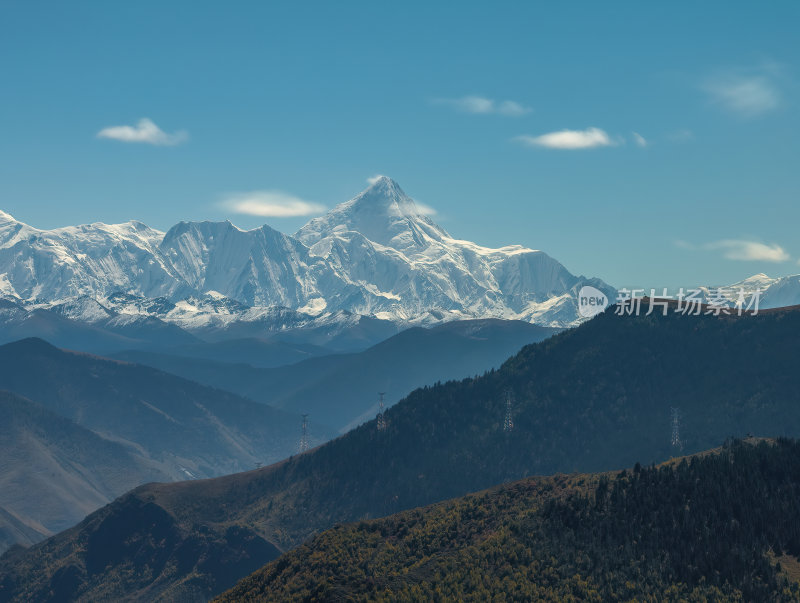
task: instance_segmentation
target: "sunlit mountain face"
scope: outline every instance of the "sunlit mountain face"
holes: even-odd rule
[[[181,222],[164,234],[137,222],[115,225],[96,224],[42,231],[16,221],[7,214],[0,215],[0,293],[28,307],[70,306],[71,317],[91,321],[113,313],[146,315],[190,328],[216,321],[253,321],[279,307],[300,313],[306,322],[343,312],[399,323],[427,324],[456,319],[493,317],[525,320],[546,326],[564,327],[580,322],[574,297],[581,286],[588,283],[612,295],[614,290],[600,280],[575,276],[546,253],[516,245],[493,249],[455,238],[439,226],[391,178],[381,177],[362,193],[310,222],[291,237],[266,226],[243,231],[229,222]]]

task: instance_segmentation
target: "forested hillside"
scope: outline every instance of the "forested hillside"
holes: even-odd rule
[[[578,471],[603,471],[662,461],[680,452],[671,445],[670,408],[681,408],[680,436],[685,454],[712,448],[732,435],[800,436],[800,375],[795,366],[800,350],[800,312],[789,310],[755,316],[729,317],[668,315],[618,316],[610,311],[575,329],[527,347],[500,368],[484,376],[418,390],[387,411],[383,431],[374,420],[310,452],[264,469],[209,480],[143,486],[87,518],[83,523],[15,557],[0,559],[6,597],[21,598],[50,590],[58,572],[72,566],[71,593],[87,598],[128,597],[143,599],[210,596],[233,585],[237,573],[272,560],[267,551],[285,551],[338,522],[377,517],[459,496],[526,476]],[[230,550],[226,534],[233,528],[264,544],[246,563],[224,570],[204,560]],[[175,538],[157,548],[136,518],[143,507],[157,512]],[[86,564],[97,552],[93,546],[96,533],[112,534],[101,550],[115,550],[104,565]],[[504,430],[507,392],[511,393],[512,430]]]
[[[381,520],[363,521],[330,529],[251,575],[217,600],[221,603],[239,601],[416,601],[563,600],[602,601],[657,600],[798,601],[800,586],[792,577],[800,550],[800,444],[781,439],[777,444],[734,441],[711,453],[657,466],[640,467],[613,474],[577,475],[530,479],[426,508],[402,512]]]

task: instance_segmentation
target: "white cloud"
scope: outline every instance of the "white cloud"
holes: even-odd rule
[[[262,217],[272,217],[279,218],[305,216],[324,212],[326,208],[322,205],[304,200],[280,191],[263,190],[232,194],[222,201],[222,207],[235,213]]]
[[[161,130],[154,122],[147,118],[141,118],[136,126],[116,126],[104,128],[97,133],[96,137],[116,140],[124,142],[149,144],[159,146],[172,146],[180,144],[188,139],[188,133],[184,131],[179,131],[169,134]]]
[[[367,182],[371,185],[373,185],[379,181],[380,179],[384,177],[384,176],[380,174],[377,174],[373,176],[368,178],[367,177]]]
[[[527,114],[533,110],[517,102],[509,100],[499,101],[479,96],[470,95],[458,98],[440,98],[432,100],[436,104],[441,104],[450,106],[461,112],[476,114],[495,114],[512,117],[518,117]]]
[[[437,211],[432,207],[415,200],[414,199],[414,203],[420,215],[429,216],[436,215]]]
[[[502,115],[509,116],[521,116],[533,110],[514,101],[506,100],[497,104],[496,108],[496,112]]]
[[[675,245],[680,248],[690,250],[702,249],[709,250],[722,250],[722,256],[726,259],[737,261],[756,261],[783,262],[790,259],[789,254],[780,246],[776,244],[769,245],[760,242],[740,239],[725,239],[704,244],[700,247],[683,240],[676,240]]]
[[[562,149],[571,150],[610,146],[615,144],[604,130],[594,127],[583,130],[563,130],[535,136],[526,135],[515,137],[516,140],[528,146],[536,146],[554,149]]]
[[[776,244],[769,245],[758,242],[743,240],[723,240],[707,244],[708,249],[716,249],[723,250],[723,257],[730,260],[747,261],[758,261],[781,262],[789,260],[790,256],[783,248]]]
[[[776,69],[760,69],[750,73],[732,72],[717,75],[709,78],[704,82],[703,87],[713,103],[722,107],[731,112],[747,117],[753,117],[770,111],[779,107],[781,103],[781,95],[775,80],[777,73]]]
[[[648,141],[640,134],[636,132],[631,132],[635,143],[638,147],[644,148],[648,146]]]

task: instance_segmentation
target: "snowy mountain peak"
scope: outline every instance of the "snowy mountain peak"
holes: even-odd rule
[[[17,221],[9,214],[1,210],[0,211],[0,223],[15,222]]]
[[[414,217],[421,215],[414,201],[402,189],[397,182],[386,176],[379,176],[369,187],[349,202],[354,210],[375,209],[370,206],[383,207],[390,214]]]
[[[296,233],[296,237],[306,245],[311,246],[331,236],[351,238],[347,233],[357,233],[369,240],[382,246],[403,250],[413,247],[425,246],[424,240],[429,239],[440,240],[450,235],[420,212],[412,198],[407,195],[395,181],[388,177],[382,175],[357,196],[335,207],[325,215],[312,220]]]
[[[750,289],[757,287],[764,289],[778,281],[779,279],[770,277],[763,273],[758,273],[731,285],[729,287],[735,289],[739,288]]]
[[[311,313],[337,320],[340,312],[395,321],[434,320],[475,317],[521,318],[543,324],[568,325],[579,320],[574,292],[585,282],[614,294],[603,282],[573,276],[562,265],[544,253],[517,246],[489,249],[468,241],[454,239],[422,213],[412,198],[392,179],[384,176],[374,179],[364,191],[304,226],[294,238],[266,226],[242,231],[229,222],[181,222],[164,233],[138,222],[110,225],[100,223],[38,231],[0,212],[0,296],[53,303],[66,315],[86,320],[98,314],[97,306],[85,300],[102,300],[116,314],[153,316],[165,320],[213,321],[224,315],[236,320],[264,320],[265,312]],[[72,305],[60,303],[74,299],[84,300]]]
[[[376,197],[382,197],[386,199],[395,199],[409,200],[409,198],[395,180],[387,176],[379,176],[370,181],[370,185],[356,197],[361,197],[366,195],[370,195]]]

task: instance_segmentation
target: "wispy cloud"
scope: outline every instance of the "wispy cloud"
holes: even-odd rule
[[[667,134],[667,139],[675,143],[683,143],[691,141],[694,137],[694,133],[690,130],[686,128],[681,128],[683,129],[676,130]]]
[[[367,178],[367,182],[371,185],[375,184],[380,180],[386,176],[379,174],[374,175],[374,176]]]
[[[510,100],[500,101],[480,96],[471,95],[458,98],[441,98],[433,99],[433,104],[447,105],[459,111],[472,114],[494,114],[512,117],[518,117],[526,114],[532,111],[532,108],[525,106],[520,103]]]
[[[414,199],[414,203],[420,215],[429,216],[437,215],[437,211],[432,207],[418,201]]]
[[[563,130],[544,134],[536,136],[526,135],[519,136],[513,139],[528,146],[542,147],[554,149],[571,150],[586,149],[600,147],[614,146],[616,144],[604,130],[595,127],[591,127],[585,130]]]
[[[648,146],[648,141],[640,134],[636,132],[632,132],[632,136],[635,144],[640,147],[644,148]]]
[[[718,249],[723,251],[723,257],[730,260],[749,261],[758,261],[781,262],[786,261],[791,258],[788,253],[780,246],[776,244],[769,245],[754,241],[740,240],[722,240],[708,244],[708,249]]]
[[[248,192],[229,194],[221,203],[222,207],[234,213],[255,216],[281,218],[304,216],[321,213],[326,210],[325,206],[317,203],[310,202],[280,191],[268,190],[260,190]]]
[[[725,239],[704,244],[698,246],[683,240],[674,241],[676,246],[684,249],[695,250],[699,249],[721,251],[723,258],[736,261],[754,261],[783,262],[789,260],[791,256],[778,244],[766,244],[755,241],[739,239]]]
[[[728,71],[716,74],[708,78],[703,82],[702,87],[709,96],[711,102],[733,113],[746,117],[754,117],[774,110],[779,107],[782,101],[782,96],[779,85],[780,68],[774,65],[767,65],[756,69]]]
[[[125,125],[108,127],[99,131],[96,136],[99,138],[111,139],[129,143],[138,143],[149,144],[159,146],[174,146],[182,143],[188,140],[188,133],[184,131],[178,131],[171,134],[165,132],[158,127],[154,122],[147,118],[143,118],[134,126]]]

